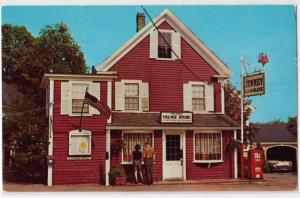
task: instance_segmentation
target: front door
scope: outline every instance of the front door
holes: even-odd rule
[[[182,134],[178,133],[164,133],[164,141],[163,164],[163,179],[166,180],[170,180],[175,179],[173,180],[179,179],[183,179],[183,143],[182,139],[183,139]]]

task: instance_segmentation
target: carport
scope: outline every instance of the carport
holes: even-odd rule
[[[296,170],[297,166],[297,138],[293,135],[285,128],[283,124],[278,123],[275,123],[271,124],[261,124],[257,125],[258,129],[256,136],[257,141],[260,142],[264,150],[265,158],[265,160],[273,160],[288,161],[292,161],[293,163],[293,169]]]

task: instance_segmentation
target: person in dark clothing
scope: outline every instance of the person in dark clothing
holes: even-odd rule
[[[154,150],[148,142],[146,143],[145,143],[143,151],[144,162],[145,164],[146,176],[145,183],[149,185],[152,184],[153,184],[153,180],[152,176],[153,172],[152,168],[153,164],[153,161],[155,157],[155,153]]]
[[[139,174],[142,181],[143,181],[142,167],[141,164],[143,156],[141,150],[140,152],[141,147],[138,143],[136,146],[135,144],[135,152],[134,150],[132,154],[133,158],[132,158],[133,160],[133,164],[135,176],[135,183],[138,184],[138,174]]]

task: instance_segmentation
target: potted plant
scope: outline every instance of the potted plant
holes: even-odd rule
[[[124,168],[120,166],[112,166],[109,173],[110,183],[114,185],[125,185],[126,183],[126,174]]]
[[[235,140],[233,138],[227,145],[226,150],[228,153],[232,153],[236,148],[239,152],[241,146],[241,142],[239,140]]]
[[[124,140],[119,140],[121,139],[117,140],[112,143],[111,144],[111,153],[114,155],[119,155],[120,152],[125,145],[126,144],[122,141]]]

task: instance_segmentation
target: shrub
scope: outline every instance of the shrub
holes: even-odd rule
[[[124,168],[120,166],[112,166],[109,173],[110,183],[114,183],[115,179],[118,177],[125,177],[126,179],[126,174]]]

